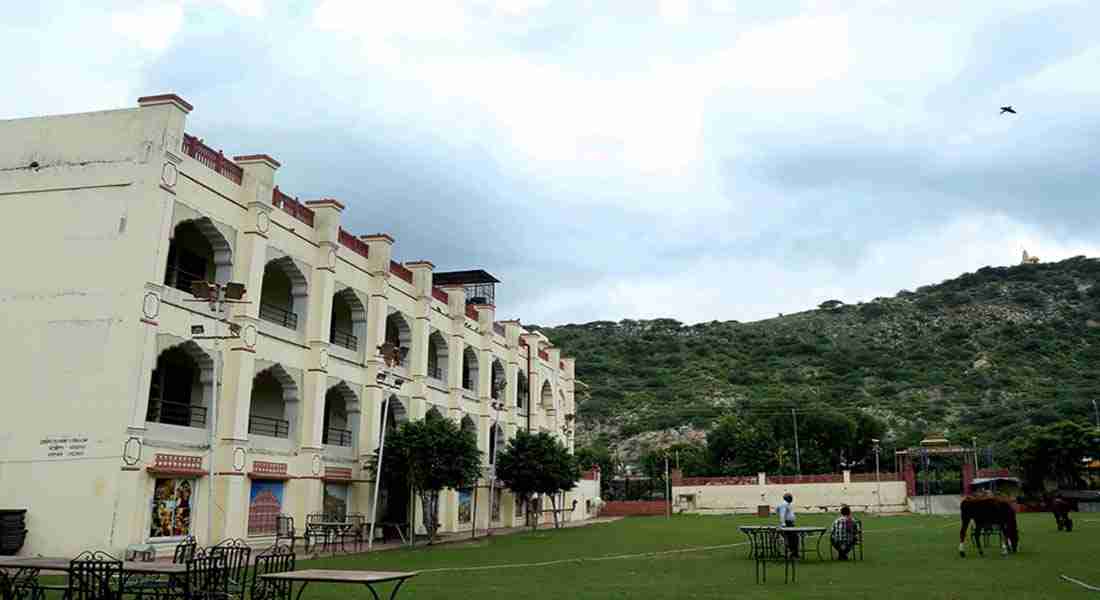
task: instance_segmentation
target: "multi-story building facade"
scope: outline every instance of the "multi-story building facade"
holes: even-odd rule
[[[4,268],[0,290],[0,330],[6,343],[5,378],[9,384],[0,408],[0,508],[27,508],[28,539],[21,553],[70,554],[86,548],[115,548],[149,542],[167,551],[185,534],[203,543],[235,536],[262,543],[273,535],[276,513],[291,514],[302,529],[306,515],[326,511],[372,514],[373,460],[384,428],[437,411],[476,432],[487,475],[474,489],[444,492],[439,517],[444,532],[521,524],[523,508],[490,481],[493,451],[522,429],[551,432],[571,447],[575,362],[515,321],[496,321],[491,276],[481,271],[440,274],[429,261],[399,263],[390,258],[395,240],[384,233],[356,236],[340,227],[344,205],[332,199],[301,202],[275,185],[279,161],[262,154],[226,158],[185,131],[190,104],[173,94],[140,98],[134,109],[0,121],[0,194],[9,215],[0,226]],[[243,284],[243,302],[226,304],[222,312],[193,294],[194,281]],[[386,490],[377,520],[403,521],[409,504],[400,491]],[[388,342],[406,349],[398,364],[387,366],[378,349]]]

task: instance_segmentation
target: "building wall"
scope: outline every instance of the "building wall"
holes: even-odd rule
[[[900,481],[819,483],[744,485],[696,485],[682,486],[673,481],[673,512],[698,513],[756,513],[759,505],[768,505],[772,514],[787,492],[793,494],[796,513],[835,512],[845,503],[859,512],[902,512],[908,510],[905,483]]]
[[[391,264],[394,240],[383,234],[349,239],[339,224],[344,206],[330,199],[307,203],[313,222],[276,203],[277,160],[261,155],[225,159],[224,170],[240,169],[239,183],[189,155],[184,144],[189,105],[175,97],[151,97],[134,109],[0,122],[0,196],[18,217],[0,223],[0,251],[17,259],[0,289],[0,333],[16,351],[6,358],[8,390],[0,408],[19,425],[0,428],[0,507],[28,507],[29,536],[22,554],[66,555],[90,548],[115,549],[147,540],[157,518],[151,509],[156,479],[180,476],[191,480],[182,492],[192,516],[191,532],[203,543],[228,537],[248,537],[249,501],[254,482],[282,482],[283,509],[303,525],[306,514],[321,511],[325,482],[348,484],[349,510],[371,514],[372,474],[367,465],[378,444],[384,399],[400,405],[400,420],[421,418],[433,406],[450,419],[472,418],[482,451],[487,453],[489,426],[498,419],[508,438],[527,426],[526,413],[517,408],[517,378],[531,353],[532,429],[550,431],[572,446],[560,429],[574,412],[573,361],[516,323],[496,323],[494,306],[480,306],[469,316],[461,288],[446,291],[446,302],[432,294],[430,263]],[[165,285],[171,236],[184,221],[194,224],[214,249],[210,274],[216,281],[245,283],[249,303],[231,305],[220,315],[185,291]],[[194,397],[207,426],[189,427],[146,421],[153,370],[160,354],[173,347],[185,350],[197,366],[200,386]],[[268,370],[282,386],[282,413],[290,427],[286,439],[249,433],[254,378]],[[277,264],[288,276],[297,327],[272,322],[261,310],[264,268]],[[387,368],[375,349],[384,341],[386,316],[397,312],[407,321],[410,352],[403,367]],[[346,421],[330,423],[354,431],[351,447],[321,444],[326,394],[337,386],[346,401]],[[353,350],[329,342],[332,299],[338,292],[351,303],[357,347]],[[442,334],[448,353],[445,382],[427,376],[427,340],[432,331]],[[499,414],[491,408],[491,364],[501,362],[508,382]],[[461,389],[462,357],[466,346],[476,353],[478,378],[472,390]],[[227,334],[220,317],[242,328],[239,340],[192,339],[192,327],[202,325],[207,334]],[[444,531],[458,530],[456,494],[447,492],[441,514]],[[279,397],[260,397],[255,413],[278,417]],[[555,402],[545,406],[536,402],[544,381],[550,383]],[[506,493],[500,520],[517,520]],[[477,527],[488,525],[488,510],[480,510]],[[69,449],[53,457],[49,447],[68,444]],[[368,247],[368,257],[351,249],[354,244]]]

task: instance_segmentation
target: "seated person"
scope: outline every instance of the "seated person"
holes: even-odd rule
[[[839,555],[839,559],[843,561],[848,560],[848,555],[855,543],[857,534],[855,521],[851,518],[851,510],[847,505],[843,505],[840,511],[841,516],[837,518],[831,526],[830,537],[831,543],[837,551]]]

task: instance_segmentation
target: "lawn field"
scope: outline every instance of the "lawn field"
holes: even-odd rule
[[[797,583],[784,584],[782,564],[771,566],[767,584],[756,584],[746,539],[735,527],[742,524],[768,524],[772,521],[748,516],[713,516],[639,517],[585,527],[516,534],[432,547],[302,561],[298,567],[417,571],[423,573],[405,585],[399,598],[480,600],[503,599],[539,600],[644,598],[648,599],[819,598],[894,600],[908,599],[1035,598],[1100,598],[1100,594],[1060,579],[1063,574],[1100,588],[1100,517],[1074,513],[1074,533],[1058,532],[1050,514],[1020,514],[1020,552],[1003,558],[997,549],[980,558],[971,547],[965,560],[957,555],[958,517],[862,516],[866,532],[866,560],[846,563],[812,558],[799,564]],[[369,596],[369,592],[346,587],[310,584],[306,597],[333,600]],[[833,517],[825,515],[799,515],[799,525],[828,525]]]

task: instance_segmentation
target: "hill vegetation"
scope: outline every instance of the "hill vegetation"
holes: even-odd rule
[[[793,439],[775,428],[778,420],[845,414],[853,424],[868,415],[885,426],[883,461],[888,465],[893,449],[915,445],[927,432],[943,431],[951,441],[991,447],[994,462],[1010,453],[1010,443],[1031,428],[1066,419],[1088,424],[1092,419],[1092,400],[1100,397],[1100,260],[1078,257],[1055,263],[983,268],[937,284],[864,303],[852,304],[826,298],[818,309],[750,323],[712,321],[688,326],[672,319],[603,321],[540,329],[566,353],[577,357],[577,377],[590,387],[578,409],[578,445],[605,447],[636,464],[649,449],[677,443],[701,445],[722,417],[734,417],[751,428],[766,422],[782,448],[793,453]],[[836,466],[845,448],[826,448]],[[867,444],[857,436],[847,444]]]

